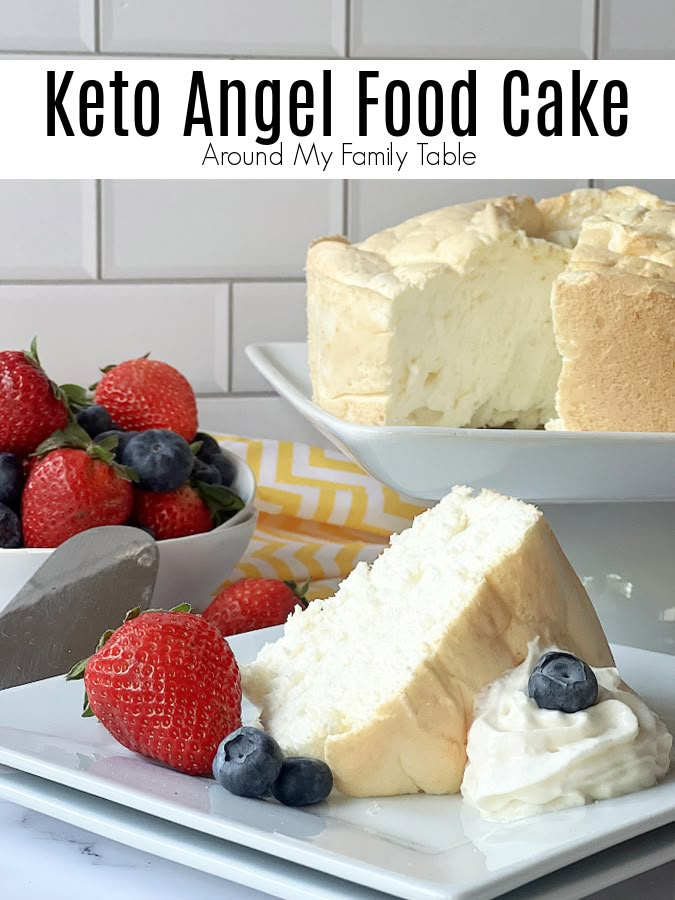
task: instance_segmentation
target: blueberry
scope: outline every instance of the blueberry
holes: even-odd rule
[[[136,436],[139,432],[133,431],[125,432],[120,429],[110,430],[102,432],[95,437],[94,442],[99,443],[109,437],[116,437],[118,441],[117,445],[113,451],[117,462],[124,465],[126,464],[124,459],[127,445],[132,438]]]
[[[181,435],[166,429],[151,429],[139,433],[131,438],[124,448],[121,461],[136,471],[138,475],[140,488],[155,492],[163,492],[175,490],[186,482],[191,475],[194,459],[192,451],[188,443]]]
[[[333,787],[333,776],[331,770],[327,764],[321,760],[305,757],[289,757],[284,762],[278,777],[272,786],[272,794],[281,803],[288,806],[306,806],[321,802],[328,797]]]
[[[19,517],[14,511],[4,504],[0,503],[0,548],[11,549],[21,548],[22,544],[22,536],[21,523]]]
[[[21,462],[18,457],[11,453],[3,451],[0,455],[0,503],[16,510],[19,506],[24,480],[23,468]]]
[[[191,477],[196,480],[204,483],[211,484],[222,485],[222,476],[215,466],[204,461],[197,457],[194,457],[194,464]]]
[[[561,711],[567,713],[578,712],[595,704],[598,696],[598,687],[597,680],[593,672],[587,664],[572,654],[559,651],[551,651],[541,656],[534,668],[528,683],[528,694],[537,704],[541,708]]]
[[[273,738],[262,731],[253,727],[243,726],[224,738],[219,746],[213,762],[212,770],[215,780],[232,793],[240,796],[256,798],[268,793],[282,769],[283,755],[279,746]]]
[[[103,406],[97,405],[92,405],[81,410],[76,417],[77,422],[92,438],[96,438],[100,434],[109,431],[113,428],[113,424],[112,419],[108,411]]]
[[[231,487],[236,475],[236,469],[234,463],[227,457],[222,454],[214,458],[209,462],[219,471],[222,485],[226,487]]]
[[[198,432],[193,439],[193,443],[200,442],[202,445],[197,454],[198,457],[205,462],[211,462],[213,458],[221,456],[221,449],[217,441],[209,433]]]

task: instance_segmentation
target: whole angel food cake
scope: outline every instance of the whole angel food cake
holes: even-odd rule
[[[530,197],[512,196],[457,205],[426,213],[353,244],[338,236],[315,241],[307,256],[307,299],[309,364],[315,402],[334,415],[356,423],[469,427],[536,427],[556,419],[558,429],[674,430],[673,409],[672,303],[644,298],[669,277],[658,267],[672,268],[675,234],[667,223],[675,207],[638,188],[622,187],[609,190],[585,189],[536,202]],[[581,292],[567,289],[566,274],[578,277],[588,257],[587,243],[605,240],[597,234],[599,216],[609,225],[606,250],[616,258],[609,269],[599,273],[604,283],[586,295],[585,315],[570,311]],[[626,363],[639,359],[640,366],[625,365],[635,398],[631,407],[624,404],[627,388],[597,394],[592,374],[602,369],[605,348],[629,325],[629,332],[614,350],[615,359],[633,341]],[[632,409],[655,385],[669,390],[669,412],[655,417],[652,410],[633,421]],[[571,365],[575,347],[594,343],[589,358]],[[587,415],[567,414],[569,396],[586,408]],[[594,302],[607,289],[603,308],[594,324]],[[648,351],[662,361],[651,368],[642,355]],[[663,218],[649,219],[648,212],[663,210]]]
[[[431,509],[419,515],[409,529],[392,537],[390,545],[371,566],[360,562],[331,598],[312,602],[307,610],[291,615],[281,639],[263,648],[254,662],[242,669],[243,687],[250,700],[261,708],[261,722],[288,755],[319,757],[331,766],[338,789],[355,796],[394,795],[421,792],[440,794],[458,792],[465,770],[467,733],[473,718],[474,699],[487,685],[527,658],[530,641],[564,648],[596,667],[613,667],[612,654],[591,603],[542,514],[532,506],[486,490],[475,496],[469,488],[458,487]]]

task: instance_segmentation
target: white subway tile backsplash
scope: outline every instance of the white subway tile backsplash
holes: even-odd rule
[[[96,278],[96,243],[97,239],[95,182],[89,181],[63,180],[0,180],[0,279],[12,280],[73,279]]]
[[[638,3],[633,0],[599,0],[599,19],[598,52],[599,58],[657,58],[672,59],[675,53],[675,5],[672,0],[642,0]]]
[[[153,357],[174,365],[189,379],[198,392],[223,392],[228,390],[229,344],[228,286],[220,284],[109,285],[97,283],[76,285],[0,285],[0,312],[2,319],[2,349],[28,347],[33,336],[37,334],[41,360],[52,378],[59,383],[72,382],[88,385],[97,380],[99,367],[150,352]]]
[[[245,349],[247,345],[258,341],[291,340],[306,340],[305,282],[293,283],[234,283],[233,290],[232,338],[232,391],[270,391],[269,385],[246,358]]]
[[[349,237],[353,240],[363,240],[371,234],[423,212],[448,205],[508,194],[528,194],[538,198],[588,186],[588,181],[550,180],[515,181],[511,180],[362,180],[351,182],[349,186]]]
[[[284,400],[275,396],[259,396],[255,397],[231,396],[233,397],[202,398],[198,399],[198,406],[200,426],[210,432],[306,443],[323,447],[330,446],[329,442],[306,420]]]
[[[0,0],[0,50],[11,51],[93,51],[95,47],[95,0]]]
[[[338,181],[292,181],[229,180],[223,181],[106,181],[103,187],[103,276],[117,278],[160,277],[206,277],[256,278],[301,277],[308,243],[316,237],[342,231],[342,183]]]
[[[364,58],[498,58],[502,59],[547,58],[593,58],[595,0],[513,0],[509,3],[492,0],[417,0],[413,3],[408,0],[353,0],[351,23],[351,55]]]
[[[101,46],[104,51],[261,56],[304,56],[335,57],[344,54],[346,0],[257,0],[189,0],[101,0]]]

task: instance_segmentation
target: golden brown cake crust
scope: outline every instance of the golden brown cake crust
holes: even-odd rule
[[[560,276],[553,289],[554,321],[563,364],[558,386],[557,403],[558,414],[566,430],[622,432],[675,432],[675,284],[618,273],[589,271],[566,273]]]
[[[458,792],[466,762],[466,737],[473,715],[473,702],[476,695],[494,679],[526,659],[528,642],[538,635],[544,645],[556,645],[578,655],[594,667],[613,665],[613,657],[592,604],[543,516],[530,528],[520,549],[493,568],[474,599],[448,631],[442,643],[411,678],[407,691],[380,711],[380,715],[365,726],[326,740],[325,759],[331,765],[339,790],[354,796],[378,796],[422,792],[440,794]]]

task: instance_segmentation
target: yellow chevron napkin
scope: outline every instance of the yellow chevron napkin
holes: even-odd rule
[[[275,577],[300,583],[310,578],[309,598],[329,596],[359,560],[372,561],[387,544],[390,535],[409,526],[412,518],[425,508],[411,503],[394,491],[381,484],[336,450],[327,450],[305,444],[231,436],[219,436],[225,447],[245,460],[253,470],[257,481],[256,505],[259,511],[258,526],[251,542],[230,581],[243,577]]]

